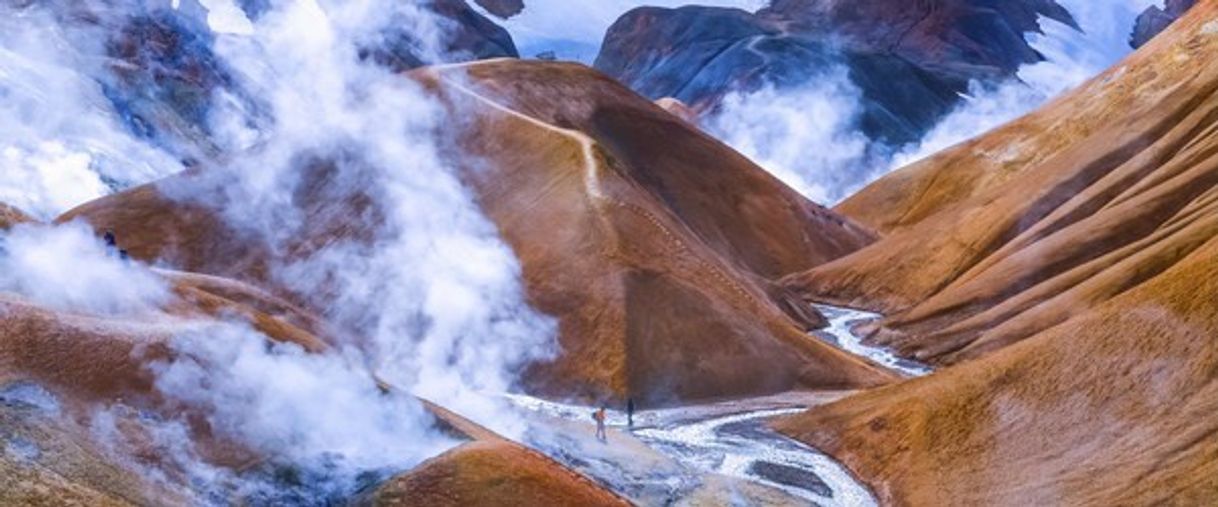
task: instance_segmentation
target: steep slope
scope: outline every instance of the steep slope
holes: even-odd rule
[[[476,4],[482,7],[497,17],[505,19],[520,13],[524,8],[524,4],[523,0],[474,0]]]
[[[1218,242],[1212,239],[1156,278],[1079,317],[983,359],[946,369],[932,376],[861,394],[778,424],[782,431],[834,455],[867,481],[891,505],[1209,505],[1218,492],[1218,376]]]
[[[208,463],[238,473],[256,473],[265,456],[229,441],[191,412],[200,408],[167,398],[154,385],[158,363],[181,359],[169,343],[176,336],[217,321],[244,322],[278,343],[295,343],[311,353],[330,353],[329,345],[313,332],[324,327],[317,318],[256,288],[236,281],[189,273],[157,271],[176,295],[160,309],[119,315],[101,315],[86,311],[48,307],[13,293],[0,291],[0,425],[6,449],[0,456],[0,502],[24,505],[189,505],[200,484],[189,484],[173,457],[186,442],[176,441],[170,449],[144,425],[173,417],[190,421],[191,437]],[[398,478],[380,487],[392,499],[392,491],[441,491],[458,495],[487,495],[507,504],[529,503],[538,496],[538,485],[560,488],[568,496],[609,506],[623,501],[582,476],[514,442],[505,439],[447,409],[422,400],[422,404],[436,419],[437,427],[465,443],[436,460],[456,466],[462,473],[460,482],[432,474],[434,463],[403,473],[410,487],[401,486]],[[105,433],[106,424],[113,424],[117,434]]]
[[[913,318],[938,310],[921,331],[900,342],[905,349],[942,362],[981,356],[921,379],[870,391],[780,422],[780,430],[838,456],[893,505],[1205,505],[1218,496],[1218,344],[1218,202],[1217,68],[1210,57],[1218,47],[1218,2],[1205,1],[1122,65],[1038,113],[881,182],[879,190],[896,193],[893,185],[921,181],[917,199],[966,195],[921,220],[900,224],[901,214],[882,209],[898,229],[874,248],[899,251],[886,259],[938,275],[936,249],[971,260],[930,300],[884,323],[902,329],[919,329]],[[801,280],[832,296],[835,287],[852,289],[861,304],[876,294],[914,298],[907,278],[894,277],[875,252],[866,250]],[[976,173],[977,186],[962,193],[950,177]],[[880,284],[894,284],[893,292],[880,292]]]
[[[911,3],[891,0],[840,1],[830,0],[779,0],[754,14],[737,9],[689,6],[676,9],[640,8],[628,12],[610,28],[595,66],[650,98],[675,97],[702,112],[714,109],[726,93],[739,90],[750,91],[766,85],[793,89],[842,66],[862,93],[860,126],[871,138],[897,145],[916,141],[958,103],[970,80],[992,81],[1013,76],[1020,65],[1038,61],[1042,57],[1025,42],[1024,33],[1039,31],[1038,16],[1043,15],[1074,25],[1070,14],[1051,0],[999,2],[956,0]]]
[[[882,179],[841,205],[838,210],[886,233],[885,239],[851,256],[788,279],[788,285],[816,299],[881,309],[889,314],[875,339],[916,357],[944,364],[976,357],[1068,320],[1157,275],[1189,254],[1214,233],[1210,197],[1214,184],[1211,123],[1218,107],[1218,69],[1203,57],[1214,46],[1198,17],[1171,37],[1156,43],[1048,107],[1000,129]]]
[[[846,254],[870,242],[872,234],[809,202],[733,151],[607,78],[581,66],[502,60],[421,71],[414,76],[450,106],[455,119],[453,156],[489,216],[521,260],[530,299],[539,310],[560,317],[562,355],[553,364],[535,365],[529,376],[535,389],[554,395],[665,401],[769,392],[797,387],[858,387],[884,382],[890,375],[804,335],[821,317],[769,280]],[[265,283],[273,264],[306,256],[321,242],[368,237],[377,213],[361,195],[328,193],[325,167],[309,172],[294,202],[304,203],[309,230],[272,255],[264,240],[224,221],[216,211],[224,202],[209,192],[205,170],[89,203],[61,219],[83,218],[98,228],[114,228],[134,257],[160,260],[195,271]],[[352,216],[373,217],[373,221],[344,219]],[[166,195],[194,197],[175,201]]]

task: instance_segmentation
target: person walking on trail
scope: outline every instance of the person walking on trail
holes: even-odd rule
[[[628,428],[633,429],[633,415],[635,408],[635,406],[632,398],[628,398],[626,407],[627,411],[628,423]]]
[[[117,248],[117,244],[116,237],[113,231],[109,229],[107,229],[104,234],[103,238],[106,246],[110,248]]]
[[[605,428],[606,418],[606,408],[603,406],[593,413],[593,418],[596,422],[597,427],[596,430],[596,438],[603,443],[607,441],[606,426]]]

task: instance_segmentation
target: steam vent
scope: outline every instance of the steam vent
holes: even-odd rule
[[[739,506],[1218,506],[1218,0],[0,0],[0,506]]]

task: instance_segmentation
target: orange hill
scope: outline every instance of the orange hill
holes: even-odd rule
[[[363,503],[380,507],[415,506],[441,507],[446,506],[502,506],[541,505],[578,507],[627,506],[631,503],[597,485],[582,475],[562,469],[551,460],[517,445],[504,442],[484,441],[465,444],[420,465],[414,470],[391,480],[371,494]]]
[[[522,262],[528,294],[536,308],[560,318],[561,357],[552,364],[536,365],[528,374],[533,388],[541,393],[657,402],[773,392],[798,387],[849,388],[878,385],[891,379],[892,375],[807,336],[803,331],[822,322],[820,316],[771,280],[847,254],[872,241],[872,233],[804,199],[730,149],[606,77],[580,65],[502,60],[416,71],[410,75],[437,94],[467,126],[456,140],[474,168],[463,172],[485,210]],[[260,241],[224,224],[213,209],[166,199],[159,188],[192,188],[192,173],[88,203],[60,219],[84,218],[96,227],[122,231],[124,246],[140,259],[163,259],[189,270],[263,283],[272,258]],[[366,237],[368,226],[354,220],[320,225],[287,255],[304,255],[317,240]],[[360,196],[303,197],[309,216],[353,216],[334,212],[333,206],[361,206]],[[323,179],[307,188],[324,188],[325,169],[310,174]]]
[[[879,182],[841,207],[889,235],[870,249],[789,280],[813,296],[898,310],[878,336],[924,358],[945,362],[973,359],[928,377],[874,390],[778,423],[780,430],[834,454],[870,483],[885,502],[895,505],[1202,505],[1218,498],[1218,315],[1218,132],[1213,125],[1218,113],[1218,1],[1208,0],[1137,54],[1075,92],[1028,117]]]

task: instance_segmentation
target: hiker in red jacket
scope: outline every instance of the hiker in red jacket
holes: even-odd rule
[[[606,423],[606,408],[603,406],[593,413],[593,418],[596,422],[597,427],[596,432],[596,438],[603,443],[607,441],[607,437],[605,425]]]

